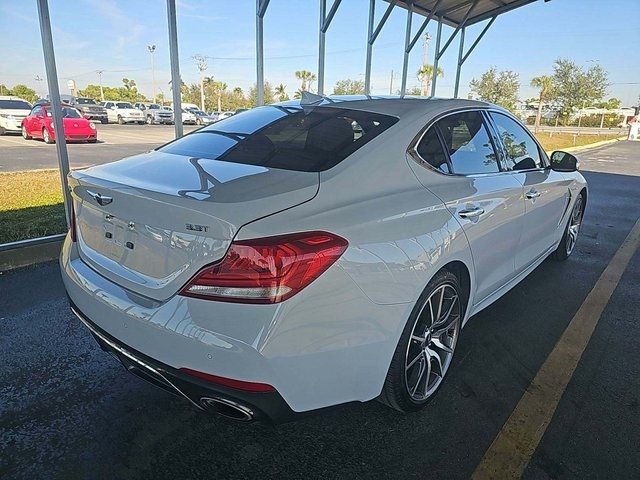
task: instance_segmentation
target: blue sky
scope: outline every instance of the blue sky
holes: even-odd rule
[[[470,80],[492,66],[520,73],[522,99],[536,95],[528,83],[533,76],[551,73],[553,60],[565,56],[587,67],[596,61],[610,73],[609,95],[621,98],[624,105],[637,104],[640,91],[640,56],[636,47],[640,33],[640,0],[553,0],[547,3],[540,1],[499,17],[463,67],[461,78],[461,96],[466,96]],[[151,69],[147,44],[157,44],[155,58],[157,88],[168,96],[170,75],[165,0],[49,0],[61,93],[69,93],[65,83],[72,77],[80,88],[99,80],[95,70],[104,69],[104,85],[121,85],[122,77],[134,78],[145,95],[151,95]],[[199,54],[209,57],[207,74],[224,81],[231,87],[239,86],[246,90],[255,82],[255,0],[178,0],[178,27],[181,75],[186,82],[197,82],[198,74],[192,55]],[[317,72],[318,28],[318,2],[314,0],[271,0],[265,19],[265,78],[273,84],[283,83],[292,94],[299,86],[293,71],[305,69]],[[0,30],[3,34],[3,52],[0,58],[0,84],[26,83],[41,93],[46,92],[46,83],[34,80],[34,75],[45,76],[35,0],[0,0]],[[363,79],[368,9],[369,0],[344,0],[327,34],[325,91],[330,92],[336,81],[344,78]],[[372,72],[372,93],[388,93],[391,71],[395,71],[394,90],[399,88],[406,12],[396,7],[374,45]],[[458,47],[455,40],[440,62],[445,74],[438,82],[438,96],[452,96]],[[419,41],[410,56],[408,86],[419,86],[416,72],[422,62],[423,46]],[[482,24],[467,29],[467,46],[471,43],[481,28]],[[430,25],[431,43],[429,54],[432,63],[435,40],[435,25]],[[381,16],[387,4],[377,0],[377,18]],[[443,38],[447,38],[452,29],[444,27]],[[414,32],[420,24],[419,17],[414,17]]]

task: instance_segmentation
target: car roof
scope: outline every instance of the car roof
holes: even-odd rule
[[[473,100],[448,98],[407,96],[378,96],[356,95],[332,95],[326,97],[320,102],[313,105],[342,107],[346,108],[396,116],[401,117],[408,114],[421,113],[427,113],[433,110],[468,108],[479,108],[494,107],[494,105],[485,102]],[[292,100],[275,104],[285,106],[301,106],[301,100]]]
[[[18,100],[23,101],[29,103],[28,101],[22,98],[15,96],[0,96],[0,100]]]

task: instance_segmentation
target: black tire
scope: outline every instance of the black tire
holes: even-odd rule
[[[101,119],[101,124],[108,124],[108,119],[103,119],[105,118]]]
[[[21,131],[22,137],[26,140],[30,140],[32,137],[28,134],[25,126],[23,125],[22,124]]]
[[[584,197],[581,192],[577,197],[564,230],[563,236],[557,248],[553,254],[553,258],[557,261],[563,261],[569,258],[575,249],[577,239],[584,214]],[[572,230],[575,232],[572,239]]]
[[[202,125],[202,120],[198,118],[196,121],[196,125]]]
[[[390,407],[403,412],[415,412],[425,407],[438,392],[451,364],[456,344],[461,328],[461,322],[464,316],[467,300],[466,294],[463,290],[457,277],[447,270],[441,270],[430,281],[414,307],[400,338],[390,365],[382,392],[378,400]],[[431,346],[430,351],[434,351],[430,340],[426,344],[414,343],[415,334],[414,329],[419,327],[429,308],[428,300],[433,295],[438,296],[439,291],[445,292],[450,290],[457,293],[457,312],[451,319],[451,329],[455,329],[455,333],[448,348],[452,351],[446,354],[446,361],[442,362],[440,355],[440,363],[446,363],[445,367],[440,369],[441,376],[439,381],[434,381],[433,391],[428,393],[430,375],[432,371],[430,366],[428,372],[424,390],[425,398],[421,399],[416,399],[410,394],[407,377],[410,370],[407,366],[409,356],[415,356],[415,352],[410,354],[412,348],[416,348],[420,351],[427,346]],[[425,338],[431,338],[431,334],[424,333]],[[419,376],[415,383],[420,384],[420,378],[425,378]],[[430,365],[432,357],[428,357]],[[422,357],[418,363],[423,363]],[[421,357],[420,353],[415,358]],[[449,324],[449,320],[444,322]]]
[[[51,144],[55,143],[55,140],[52,139],[49,134],[46,128],[43,128],[42,133],[43,139],[46,144]]]
[[[97,143],[97,139],[91,139],[87,141],[89,142],[87,143]]]
[[[0,127],[0,136],[4,135],[6,133],[6,129],[2,127]]]
[[[146,123],[143,121],[138,121],[137,123],[140,125],[144,125]]]
[[[146,118],[146,122],[148,125],[152,125],[153,123],[152,117],[149,114]]]
[[[124,122],[121,116],[119,114],[117,118],[117,123],[121,125],[125,124],[124,123]]]

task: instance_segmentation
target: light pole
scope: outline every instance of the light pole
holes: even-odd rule
[[[100,93],[101,97],[101,101],[104,102],[105,100],[103,89],[102,80],[102,75],[104,71],[105,70],[97,70],[96,73],[98,74],[99,78]]]
[[[34,79],[37,83],[38,81],[38,85],[41,85],[41,82],[45,81],[44,80],[42,77],[36,74],[35,76],[34,74]],[[38,90],[40,90],[40,87],[38,87]]]
[[[151,44],[147,46],[147,47],[151,57],[152,82],[152,87],[153,103],[156,103],[156,94],[155,79],[154,58],[154,54],[156,49],[156,45],[155,44]]]
[[[207,58],[201,55],[197,54],[192,56],[195,62],[200,74],[200,82],[201,104],[201,110],[205,112],[205,105],[204,82],[204,72],[208,67],[207,62]]]

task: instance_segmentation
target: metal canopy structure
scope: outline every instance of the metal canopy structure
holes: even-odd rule
[[[469,26],[515,9],[536,1],[537,0],[479,0],[477,3],[472,0],[445,0],[441,1],[433,0],[415,0],[412,2],[408,0],[393,2],[393,0],[383,0],[390,3],[396,3],[399,7],[407,9],[412,8],[415,13],[425,16],[433,14],[436,18],[440,18],[444,24],[455,28],[465,26]],[[475,5],[470,14],[469,13],[472,5]]]
[[[399,7],[407,10],[401,91],[401,95],[405,95],[409,54],[431,20],[438,22],[431,95],[435,94],[438,62],[459,32],[460,38],[454,96],[458,96],[461,67],[499,15],[538,0],[383,0],[387,5],[380,19],[376,22],[375,7],[379,0],[369,0],[368,31],[366,42],[365,81],[365,93],[370,95],[372,53],[374,43],[394,8]],[[61,105],[48,4],[48,0],[37,0],[38,12],[50,101],[53,105],[53,115],[56,131],[62,131]],[[271,0],[256,0],[256,72],[257,106],[264,105],[264,51],[263,21]],[[332,0],[327,12],[327,0],[319,0],[319,11],[318,92],[321,96],[324,92],[325,36],[342,0]],[[172,86],[181,84],[178,49],[176,6],[176,0],[166,0]],[[70,224],[71,198],[67,183],[69,168],[68,155],[64,135],[59,135],[56,141],[67,223]],[[176,138],[183,135],[181,116],[181,97],[179,88],[172,88]],[[490,20],[469,48],[464,50],[465,28],[484,20]],[[452,27],[454,31],[441,47],[443,24]],[[416,33],[412,35],[412,23],[414,14],[424,17]]]

